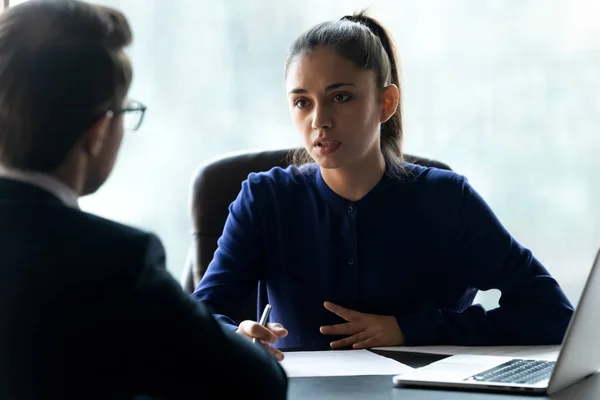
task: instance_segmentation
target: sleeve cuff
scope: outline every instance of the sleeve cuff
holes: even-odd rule
[[[233,320],[226,316],[219,314],[213,314],[213,316],[224,328],[229,329],[235,332],[238,328],[238,326]]]
[[[443,341],[441,318],[441,314],[440,310],[428,310],[406,315],[396,316],[397,323],[404,336],[405,341],[404,345],[409,346],[420,346],[438,344]]]

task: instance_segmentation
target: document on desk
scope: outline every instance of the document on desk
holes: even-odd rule
[[[328,350],[324,351],[309,351],[285,352],[285,357],[281,364],[289,377],[345,376],[378,375],[396,375],[414,369],[408,366],[389,358],[375,354],[367,350]]]
[[[546,345],[542,346],[419,346],[377,347],[372,350],[395,351],[446,355],[475,355],[498,356],[535,359],[554,361],[557,359],[560,349],[560,345]]]

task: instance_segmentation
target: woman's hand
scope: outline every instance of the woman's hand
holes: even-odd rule
[[[351,346],[355,349],[363,349],[381,346],[398,346],[404,344],[404,337],[394,316],[385,316],[373,314],[368,314],[349,309],[343,307],[326,301],[323,306],[329,311],[334,313],[348,322],[344,323],[320,327],[320,333],[327,335],[349,335],[346,338],[330,343],[331,348],[335,349]]]
[[[268,323],[266,327],[261,325],[257,322],[252,320],[246,320],[241,322],[236,332],[237,333],[249,339],[255,339],[263,343],[268,350],[280,361],[284,359],[284,353],[270,345],[276,343],[278,339],[287,336],[288,332],[280,323]]]

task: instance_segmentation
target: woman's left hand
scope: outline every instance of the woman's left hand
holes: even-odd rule
[[[355,349],[363,349],[381,346],[398,346],[404,344],[404,336],[394,316],[385,316],[373,314],[368,314],[349,309],[343,307],[326,301],[323,306],[329,311],[334,313],[348,322],[334,325],[322,326],[320,332],[326,335],[349,335],[346,338],[330,343],[331,348],[336,349],[342,348],[350,346]]]

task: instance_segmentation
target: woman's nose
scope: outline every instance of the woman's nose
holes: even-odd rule
[[[312,127],[313,130],[320,130],[326,128],[332,128],[333,124],[331,112],[329,108],[321,106],[315,107],[313,112]]]

